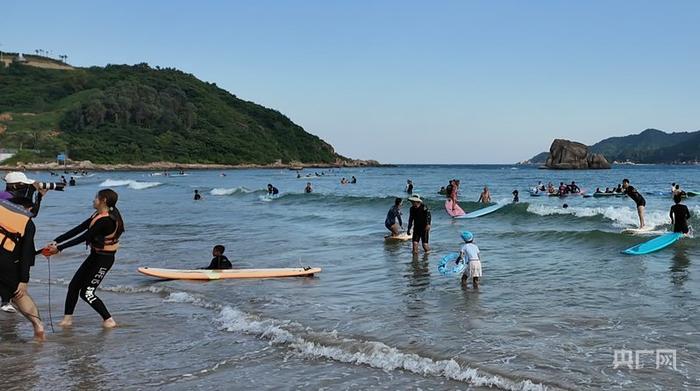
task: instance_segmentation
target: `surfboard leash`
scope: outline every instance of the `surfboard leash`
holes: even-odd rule
[[[51,257],[47,255],[48,275],[48,305],[49,323],[51,327],[52,333],[55,333],[54,327],[52,319],[51,302]]]

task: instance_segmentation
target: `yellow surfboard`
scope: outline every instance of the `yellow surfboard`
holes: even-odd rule
[[[137,271],[145,275],[165,279],[207,280],[228,279],[253,278],[303,277],[309,277],[321,272],[322,268],[288,268],[254,269],[237,269],[215,270],[183,270],[159,268],[139,267]]]
[[[398,236],[394,236],[388,235],[390,236],[386,236],[383,238],[387,241],[407,241],[412,239],[412,235],[408,235],[407,233],[403,232],[404,233],[400,233]]]

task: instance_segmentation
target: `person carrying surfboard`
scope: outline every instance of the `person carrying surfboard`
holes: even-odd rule
[[[639,228],[641,229],[645,227],[644,215],[646,202],[643,196],[632,186],[630,184],[629,179],[625,178],[622,183],[622,188],[624,193],[635,202],[639,218],[640,225]]]
[[[671,207],[670,212],[671,223],[673,224],[673,232],[678,233],[688,234],[690,230],[688,222],[691,216],[690,212],[686,205],[682,205],[682,197],[680,193],[676,193],[678,194],[674,194],[674,200],[675,204]]]
[[[113,328],[118,326],[100,298],[95,295],[96,290],[113,265],[119,244],[119,238],[125,230],[123,220],[119,211],[116,207],[119,195],[111,189],[103,189],[98,192],[93,201],[93,207],[96,211],[87,220],[64,234],[57,237],[45,247],[46,255],[52,255],[57,254],[67,248],[83,243],[89,245],[91,249],[89,255],[78,269],[69,284],[65,304],[64,319],[58,324],[63,327],[70,327],[73,323],[73,313],[79,297],[89,304],[103,319],[103,328]]]
[[[391,231],[391,236],[399,236],[403,224],[401,216],[402,216],[401,208],[402,204],[402,198],[396,198],[395,201],[394,206],[391,207],[387,214],[385,221],[385,227]]]
[[[468,262],[468,266],[465,270],[461,278],[461,283],[466,286],[469,278],[472,278],[472,285],[475,290],[479,287],[479,280],[482,275],[480,253],[479,247],[473,243],[474,235],[468,231],[463,231],[460,236],[465,243],[461,248],[456,263],[464,262]]]
[[[407,199],[413,204],[409,211],[409,220],[407,229],[407,233],[412,236],[412,241],[413,253],[416,254],[419,252],[419,243],[422,243],[423,248],[426,253],[430,251],[429,240],[429,233],[431,226],[431,213],[428,207],[423,202],[420,195],[415,194]],[[413,232],[411,229],[413,226]]]

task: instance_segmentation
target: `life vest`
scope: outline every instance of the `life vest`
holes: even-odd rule
[[[92,249],[98,252],[116,252],[119,246],[118,243],[117,231],[119,230],[118,222],[115,221],[116,228],[114,232],[104,237],[104,246],[98,247],[93,243],[89,243]],[[102,212],[93,214],[89,227],[91,227],[100,219],[106,217],[111,218],[108,212]]]
[[[31,216],[12,204],[5,202],[0,202],[0,248],[9,252],[13,252],[16,246],[24,235],[26,227],[31,217]]]

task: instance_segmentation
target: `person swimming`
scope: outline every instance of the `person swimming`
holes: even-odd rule
[[[279,190],[271,184],[269,184],[267,185],[268,195],[275,195],[279,194]]]
[[[491,203],[491,196],[488,187],[484,187],[482,192],[477,202],[482,203]]]
[[[313,190],[311,182],[307,182],[305,189],[305,193],[307,193],[308,194],[313,192]]]

